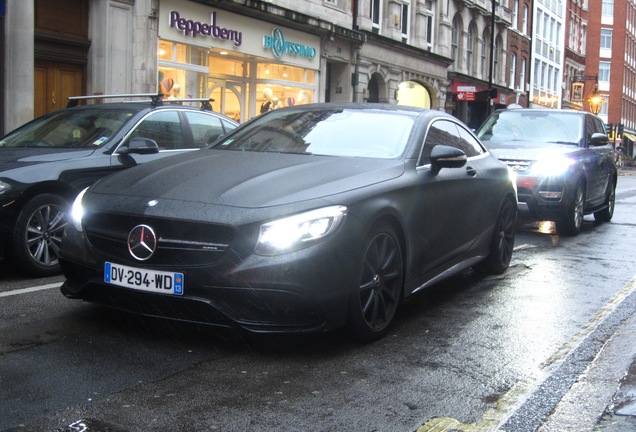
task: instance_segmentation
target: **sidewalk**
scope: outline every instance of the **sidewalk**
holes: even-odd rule
[[[588,368],[560,401],[555,410],[537,431],[542,432],[631,432],[636,431],[636,312],[619,327]]]

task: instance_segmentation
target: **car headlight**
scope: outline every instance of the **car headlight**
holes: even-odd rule
[[[7,191],[11,188],[11,185],[5,182],[1,181],[0,182],[0,194],[1,194]]]
[[[255,253],[261,255],[274,255],[294,251],[311,245],[330,235],[340,226],[346,215],[348,209],[344,206],[330,206],[277,220],[263,224],[260,229],[260,233]]]
[[[557,156],[558,157],[543,158],[534,163],[531,167],[531,174],[544,177],[555,177],[563,174],[574,164],[574,160],[565,157]]]
[[[83,197],[89,188],[87,187],[78,194],[72,205],[71,210],[71,220],[74,226],[77,231],[82,232],[83,230],[82,223],[82,219],[84,212],[82,202]]]

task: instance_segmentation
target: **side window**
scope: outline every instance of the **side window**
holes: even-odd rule
[[[595,133],[600,133],[607,134],[605,126],[601,120],[595,117],[590,115],[586,115],[586,131],[585,138],[586,140],[584,144],[586,148],[591,140],[591,136]]]
[[[479,143],[475,142],[473,137],[465,131],[472,140],[472,143],[465,138],[460,136],[460,132],[457,126],[454,122],[447,120],[437,120],[431,124],[427,132],[418,166],[425,165],[430,163],[430,155],[434,146],[439,145],[444,145],[457,148],[463,150],[469,157],[477,155],[483,152]],[[479,151],[475,150],[474,143],[479,149]]]
[[[462,146],[461,148],[466,154],[469,157],[477,156],[486,152],[477,139],[468,131],[460,125],[455,124],[459,133],[460,138]]]
[[[225,133],[228,133],[238,127],[236,125],[225,120],[222,120],[222,123],[224,127],[225,131]]]
[[[180,149],[184,148],[184,144],[179,116],[177,111],[163,111],[153,113],[146,117],[137,126],[131,135],[131,138],[139,137],[152,139],[157,142],[160,150]]]
[[[224,134],[224,129],[220,118],[215,116],[199,112],[185,112],[185,115],[189,124],[193,137],[195,148],[201,148],[215,141],[220,136]]]

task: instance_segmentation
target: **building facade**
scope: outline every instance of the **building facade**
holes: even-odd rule
[[[622,145],[625,149],[624,154],[633,157],[636,137],[636,2],[632,0],[604,0],[589,3],[589,19],[588,40],[586,52],[586,76],[597,77],[598,92],[602,99],[602,104],[599,114],[607,124],[614,126],[609,135],[617,146]],[[617,134],[619,127],[623,134]]]
[[[534,0],[532,42],[532,50],[530,86],[530,107],[561,108],[562,104],[562,94],[563,80],[565,20],[566,0]]]
[[[515,88],[508,85],[508,28],[511,24],[510,0],[497,1],[485,0],[303,0],[67,0],[0,0],[3,51],[2,94],[5,109],[1,120],[4,133],[41,114],[64,107],[68,96],[110,94],[161,93],[166,97],[192,98],[211,97],[214,109],[243,122],[267,109],[308,102],[349,101],[400,103],[448,111],[476,128],[492,108],[503,106],[516,100]],[[489,89],[495,89],[499,96],[491,102]]]
[[[508,65],[507,70],[509,73],[507,84],[510,91],[514,92],[514,100],[509,99],[507,105],[513,104],[517,106],[525,107],[529,107],[529,100],[528,96],[530,88],[529,73],[530,69],[532,48],[532,41],[531,34],[533,21],[532,20],[532,0],[512,0],[511,11],[511,24],[508,30]]]
[[[595,90],[596,82],[596,76],[586,76],[586,49],[588,29],[588,8],[589,0],[584,0],[580,2],[569,2],[566,10],[565,31],[566,36],[565,43],[565,59],[564,57],[562,104],[563,108],[567,108],[579,110],[589,109],[587,100]]]

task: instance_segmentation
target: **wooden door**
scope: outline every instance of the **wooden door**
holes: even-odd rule
[[[67,98],[70,96],[77,96],[81,95],[83,86],[82,79],[84,66],[75,64],[38,60],[36,60],[35,69],[34,90],[34,116],[38,117],[49,112],[65,108],[67,104]]]

